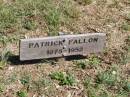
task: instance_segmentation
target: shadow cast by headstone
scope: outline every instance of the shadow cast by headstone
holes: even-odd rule
[[[63,58],[63,57],[54,58],[40,59],[33,60],[21,61],[20,60],[19,56],[13,55],[14,56],[9,56],[8,61],[9,63],[10,61],[10,65],[29,65],[33,64],[46,63],[51,63],[53,65],[61,58]],[[87,58],[85,56],[77,55],[73,56],[70,56],[64,57],[65,59],[65,61],[70,61],[83,59]]]
[[[86,56],[78,55],[72,55],[74,56],[69,56],[65,57],[65,60],[68,61],[78,60],[82,59],[86,59],[87,57]]]
[[[8,58],[8,62],[10,62],[10,65],[28,65],[35,64],[44,63],[51,62],[49,63],[53,64],[58,60],[56,58],[44,59],[28,60],[26,61],[21,61],[19,57],[20,56],[11,56]]]

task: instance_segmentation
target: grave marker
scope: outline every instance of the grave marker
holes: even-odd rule
[[[58,57],[74,55],[86,55],[92,53],[102,52],[104,48],[105,44],[106,36],[106,34],[102,33],[88,33],[90,34],[86,34],[70,35],[57,36],[51,37],[38,38],[26,39],[21,39],[20,42],[20,60],[29,60],[38,59],[49,58]]]

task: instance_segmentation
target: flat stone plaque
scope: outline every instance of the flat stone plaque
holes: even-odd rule
[[[104,48],[106,39],[106,34],[102,33],[89,33],[87,34],[69,35],[56,36],[52,37],[37,38],[27,39],[21,39],[20,42],[20,59],[21,61],[28,60],[38,59],[49,58],[58,57],[74,55],[86,55],[91,53],[95,53],[102,52]]]

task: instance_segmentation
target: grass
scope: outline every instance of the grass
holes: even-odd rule
[[[126,82],[125,83],[123,89],[124,87],[124,91],[125,90],[128,92],[130,92],[130,82],[128,81]]]
[[[80,4],[86,6],[84,5],[88,5],[92,3],[94,1],[92,0],[74,0]]]
[[[23,84],[25,86],[29,84],[30,80],[30,76],[23,76],[20,80],[21,84]]]
[[[82,2],[86,5],[88,5],[92,3],[92,0],[82,0]]]
[[[14,72],[13,74],[9,76],[10,77],[6,79],[6,84],[8,84],[15,83],[17,80],[17,76]]]
[[[99,58],[95,56],[92,55],[92,56],[87,59],[89,60],[85,59],[86,60],[82,59],[84,60],[78,60],[74,61],[74,63],[77,67],[82,69],[91,68],[95,68],[99,66],[101,62]]]
[[[23,23],[23,28],[27,29],[28,30],[33,30],[37,28],[36,22],[30,19],[31,20],[27,19],[29,20],[24,20]]]
[[[44,78],[41,78],[35,81],[33,81],[29,84],[31,85],[30,90],[31,91],[38,93],[39,95],[43,95],[41,94],[46,93],[44,89],[47,88],[54,86],[52,85],[52,81],[50,79],[46,78],[42,77]]]
[[[99,73],[97,77],[97,81],[98,83],[102,83],[110,85],[112,85],[116,84],[117,80],[118,80],[117,77],[116,71],[107,71]]]
[[[57,32],[59,28],[60,20],[61,13],[60,13],[59,9],[52,9],[48,11],[47,15],[45,15],[45,18],[47,22],[49,31],[49,35],[52,35],[50,36],[54,35],[53,36],[56,35],[59,33]]]
[[[125,21],[122,26],[122,29],[126,31],[130,31],[130,21],[129,23],[130,17],[130,13],[126,15],[128,16],[125,17]]]
[[[126,64],[130,62],[130,36],[128,36],[126,40],[126,43],[127,47],[126,45],[127,53],[123,59],[125,60],[123,60],[124,62],[122,63]]]
[[[130,31],[130,24],[126,22],[126,23],[123,24],[122,27],[125,31]]]
[[[86,89],[85,91],[87,92],[87,96],[90,97],[129,97],[129,85],[127,80],[125,80],[122,82],[121,82],[116,78],[120,77],[116,75],[116,77],[114,74],[114,77],[112,73],[111,75],[108,71],[104,71],[106,72],[99,73],[97,77],[97,79],[94,79],[90,77],[87,77],[84,81],[84,85]],[[112,91],[113,90],[115,91]]]
[[[5,88],[4,84],[0,84],[0,94],[2,94],[4,92]]]
[[[9,57],[12,55],[12,54],[9,49],[6,48],[1,52],[0,57],[0,68],[3,69],[6,65],[8,62]]]
[[[105,70],[99,70],[99,71],[96,75],[96,79],[95,77],[93,78],[90,76],[86,76],[86,77],[83,82],[84,86],[86,90],[85,91],[87,92],[87,96],[90,97],[129,97],[129,91],[130,93],[129,88],[130,90],[129,86],[130,84],[128,83],[130,83],[128,79],[124,79],[124,75],[120,72],[122,72],[122,70],[120,70],[118,66],[120,65],[112,65],[109,69]]]
[[[107,90],[105,89],[104,85],[100,85],[100,87],[98,87],[98,83],[97,85],[91,77],[87,77],[84,81],[84,85],[86,89],[85,91],[87,92],[87,96],[90,97],[111,97]]]
[[[30,30],[35,31],[42,23],[42,22],[46,24],[47,26],[45,27],[44,25],[44,28],[50,36],[51,35],[57,35],[59,30],[59,28],[64,19],[67,19],[72,20],[73,17],[74,18],[78,18],[79,14],[79,11],[74,6],[74,4],[72,7],[72,2],[68,0],[64,0],[59,2],[61,4],[63,3],[64,6],[56,5],[54,1],[46,0],[37,0],[33,1],[33,0],[28,1],[26,0],[17,0],[11,5],[5,4],[1,4],[0,11],[0,30],[1,28],[0,32],[5,33],[8,31],[11,31],[8,33],[14,33],[20,30],[22,31],[26,30]],[[71,19],[69,19],[70,17]],[[66,22],[65,24],[67,24]]]
[[[15,94],[17,94],[17,97],[28,97],[27,94],[27,92],[23,91],[19,91]]]
[[[0,34],[0,44],[4,47],[6,47],[8,44],[13,43],[14,43],[14,42],[19,40],[19,37],[14,35],[10,36]]]
[[[55,5],[55,1],[47,0],[28,0],[30,1],[24,0],[17,0],[11,4],[12,5],[4,3],[6,4],[1,3],[0,8],[0,44],[4,49],[8,45],[19,41],[20,37],[26,36],[25,33],[26,35],[28,31],[33,31],[34,33],[37,29],[41,31],[42,30],[44,29],[45,33],[40,33],[43,34],[47,34],[50,36],[58,35],[59,29],[61,25],[66,26],[64,25],[69,25],[70,27],[71,21],[72,21],[78,18],[80,13],[79,12],[77,8],[73,5],[71,1],[67,0],[60,1],[58,6],[56,3]],[[8,51],[7,52],[6,49],[3,51],[2,51],[1,60],[0,64],[2,69],[6,63]],[[4,55],[2,53],[5,53],[6,50],[5,58]],[[63,4],[65,6],[62,6],[62,2]]]
[[[94,56],[91,56],[89,59],[89,64],[91,68],[95,67],[99,67],[97,66],[100,65],[101,61],[98,57]]]
[[[73,75],[70,74],[66,74],[66,75],[62,72],[55,72],[50,74],[51,79],[54,79],[59,81],[59,85],[71,85],[71,86],[75,83],[75,79]]]
[[[77,67],[82,69],[86,69],[87,66],[89,62],[88,60],[76,60],[75,62],[74,60],[74,65],[75,63]]]
[[[0,10],[0,17],[1,15],[0,20],[0,30],[1,28],[0,32],[5,32],[10,29],[14,27],[15,25],[16,27],[16,23],[17,19],[15,15],[13,7],[8,5],[7,6],[1,5]]]
[[[112,2],[106,2],[106,0],[14,0],[6,2],[1,0],[0,3],[0,68],[3,70],[0,70],[0,78],[2,78],[0,81],[0,97],[11,96],[23,97],[34,96],[56,97],[55,96],[61,97],[63,96],[68,97],[72,96],[77,97],[81,96],[86,97],[129,97],[130,90],[129,69],[129,57],[130,49],[129,45],[130,37],[127,38],[127,43],[124,42],[124,37],[129,35],[130,27],[129,18],[128,14],[127,19],[123,19],[120,15],[125,15],[127,11],[129,4],[123,3],[127,1],[127,0],[122,1],[118,0],[112,0]],[[97,56],[91,55],[83,59],[71,61],[65,61],[61,59],[55,60],[44,60],[40,61],[40,66],[36,62],[36,66],[28,62],[22,63],[26,64],[18,63],[19,66],[11,64],[14,69],[10,69],[10,64],[9,59],[12,54],[18,54],[18,51],[13,51],[12,45],[17,47],[20,39],[26,36],[30,38],[31,37],[53,36],[58,35],[58,32],[66,32],[83,33],[87,33],[95,31],[99,31],[107,33],[107,49],[114,49],[114,51],[107,51],[104,55],[100,54]],[[128,51],[123,51],[125,50],[120,48],[123,47]],[[121,66],[120,61],[124,61],[123,62]],[[122,33],[126,31],[128,33]],[[64,70],[66,72],[60,72]],[[67,73],[71,71],[73,73]],[[88,28],[92,28],[92,30]]]
[[[3,69],[5,67],[8,62],[9,64],[9,58],[13,55],[11,51],[11,48],[8,46],[12,43],[17,43],[15,42],[19,40],[19,37],[14,35],[13,36],[9,36],[0,34],[0,45],[2,48],[0,52],[0,68]]]

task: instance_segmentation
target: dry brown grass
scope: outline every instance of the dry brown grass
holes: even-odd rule
[[[0,84],[4,84],[4,88],[2,88],[3,92],[2,92],[0,97],[16,97],[16,92],[20,90],[24,90],[28,92],[28,97],[34,97],[32,96],[38,97],[43,95],[46,97],[90,97],[83,83],[85,78],[88,76],[95,80],[96,76],[97,75],[99,71],[103,71],[107,70],[112,67],[113,64],[117,65],[118,68],[122,69],[118,71],[122,73],[120,75],[129,80],[130,80],[130,72],[129,63],[123,65],[119,65],[122,61],[122,57],[126,55],[127,51],[123,48],[126,48],[126,44],[125,41],[128,35],[130,35],[130,31],[125,31],[127,30],[122,29],[122,24],[125,22],[130,22],[130,21],[125,18],[129,12],[130,10],[130,1],[128,0],[92,0],[93,2],[89,4],[80,3],[76,0],[77,1],[71,1],[72,5],[70,5],[72,9],[68,15],[67,20],[66,17],[60,17],[60,21],[61,21],[58,26],[58,28],[56,32],[61,31],[68,33],[69,32],[73,32],[73,34],[82,33],[87,33],[102,32],[107,34],[107,39],[106,48],[104,52],[103,51],[104,54],[97,55],[100,60],[101,60],[101,64],[96,68],[87,68],[83,70],[81,68],[77,68],[74,63],[73,61],[68,61],[64,60],[64,58],[57,59],[56,61],[50,60],[52,61],[47,62],[48,60],[39,63],[33,64],[26,64],[18,63],[18,65],[14,65],[13,63],[8,63],[4,69],[0,71]],[[40,16],[36,16],[35,19],[38,24],[38,28],[33,30],[28,30],[21,28],[16,30],[19,31],[21,36],[25,36],[29,38],[32,37],[39,37],[48,36],[48,27],[50,27],[44,19],[42,20]],[[75,78],[77,82],[74,86],[60,86],[57,81],[52,80],[48,75],[51,73],[56,72],[54,71],[64,72],[64,73],[68,72],[74,74]],[[43,78],[47,81],[51,81],[47,85],[40,87],[41,88],[37,87],[33,84],[33,81],[37,81]],[[21,84],[20,79],[22,75],[28,75],[31,79],[29,83],[29,87]],[[19,44],[9,43],[11,45],[10,48],[13,54],[18,55],[18,45]],[[108,88],[108,93],[112,94],[111,95],[107,97],[124,97],[122,96],[114,96],[116,95],[115,90],[109,89]],[[60,6],[63,6],[70,8],[66,5],[62,5],[62,3],[60,2],[65,0],[55,0],[54,5],[56,2],[55,6],[59,7],[58,3],[59,4],[61,4]],[[15,31],[10,34],[5,32],[7,37],[9,36],[7,35],[14,35]],[[6,0],[3,2],[10,3],[11,5],[10,1]],[[14,48],[15,45],[17,48],[15,51]],[[16,1],[11,1],[12,3]],[[78,9],[73,9],[76,7]],[[38,83],[40,85],[44,85],[39,83]],[[9,80],[12,79],[12,81]],[[67,22],[65,21],[68,20]],[[39,22],[42,21],[41,23]]]

